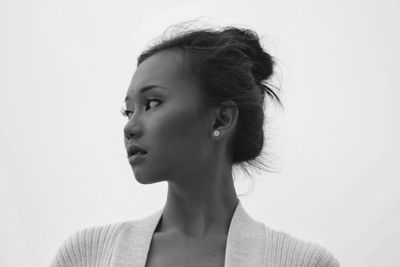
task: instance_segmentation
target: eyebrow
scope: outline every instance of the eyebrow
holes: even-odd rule
[[[139,92],[139,94],[142,94],[147,91],[157,88],[167,89],[167,88],[157,85],[149,85],[142,87]],[[130,99],[127,95],[125,98],[125,102],[126,102]]]

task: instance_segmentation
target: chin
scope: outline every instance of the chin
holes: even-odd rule
[[[154,182],[147,180],[143,180],[136,178],[137,181],[141,184],[150,184],[154,183]]]
[[[136,180],[141,184],[151,184],[156,183],[162,181],[162,180],[157,179],[153,179],[149,177],[146,177],[148,178],[141,176],[143,175],[134,175]]]

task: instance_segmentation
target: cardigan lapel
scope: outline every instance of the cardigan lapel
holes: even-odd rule
[[[263,252],[265,244],[265,230],[263,224],[253,219],[244,209],[241,202],[239,201],[238,205],[233,215],[228,233],[226,250],[225,261],[225,267],[235,267],[244,266],[249,267],[262,266]]]
[[[144,218],[145,219],[127,221],[119,234],[119,237],[116,243],[110,265],[114,267],[144,267],[146,262],[147,256],[155,229],[161,217],[163,209],[162,209]]]
[[[225,262],[224,267],[249,266],[247,267],[261,266],[262,252],[265,245],[265,234],[263,224],[256,221],[246,213],[239,199],[238,204],[233,214],[229,228],[228,233],[225,255]],[[115,246],[113,255],[110,266],[138,267],[144,267],[146,262],[147,256],[155,229],[162,215],[163,209],[162,209],[143,219],[137,220],[127,221],[121,231]]]

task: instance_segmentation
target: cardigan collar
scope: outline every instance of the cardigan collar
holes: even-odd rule
[[[225,260],[224,267],[249,266],[261,266],[262,257],[265,244],[265,231],[264,224],[254,220],[244,209],[239,199],[231,220],[228,232],[225,254]],[[162,209],[140,220],[127,221],[122,229],[114,248],[113,256],[111,260],[111,266],[125,266],[144,267],[151,242],[155,229],[162,215],[163,209]]]

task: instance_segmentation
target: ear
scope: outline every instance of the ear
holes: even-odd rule
[[[227,100],[222,102],[216,110],[214,126],[213,124],[213,130],[219,130],[221,134],[218,138],[221,138],[233,131],[235,127],[239,113],[237,105],[233,101],[229,100]]]

